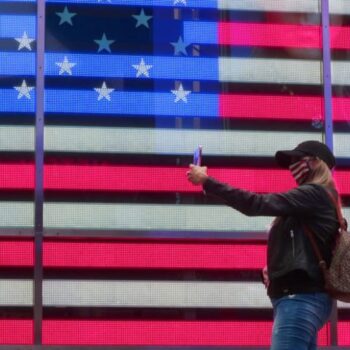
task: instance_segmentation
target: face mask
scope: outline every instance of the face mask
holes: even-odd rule
[[[299,185],[303,183],[305,183],[304,182],[308,176],[311,169],[308,160],[303,159],[299,161],[290,165],[289,168],[294,178]]]

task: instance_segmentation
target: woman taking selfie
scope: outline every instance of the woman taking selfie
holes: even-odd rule
[[[271,345],[271,350],[315,350],[317,346],[317,333],[327,321],[331,313],[332,299],[325,291],[323,275],[317,258],[305,230],[311,230],[315,235],[316,241],[323,258],[329,266],[339,226],[335,204],[341,205],[331,171],[335,164],[335,159],[329,148],[324,144],[317,141],[307,141],[298,145],[295,149],[287,151],[278,151],[275,156],[277,164],[284,168],[289,168],[298,186],[288,192],[280,193],[257,194],[221,183],[207,174],[207,167],[191,165],[186,177],[194,185],[202,185],[206,194],[216,196],[222,199],[231,207],[248,216],[275,216],[268,236],[267,265],[264,281],[273,306],[274,316]]]

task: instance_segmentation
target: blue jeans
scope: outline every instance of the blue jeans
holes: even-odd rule
[[[330,316],[332,308],[332,299],[325,293],[306,293],[286,296],[272,300],[274,315],[274,321],[272,333],[272,340],[270,350],[317,350],[317,333],[327,321]]]

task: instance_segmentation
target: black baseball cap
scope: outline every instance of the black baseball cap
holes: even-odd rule
[[[335,166],[336,162],[335,163],[335,158],[333,154],[326,144],[317,141],[311,140],[300,143],[297,147],[292,150],[285,150],[277,151],[275,155],[276,162],[283,168],[288,168],[293,158],[301,158],[307,156],[312,156],[317,157],[325,162],[331,170]]]

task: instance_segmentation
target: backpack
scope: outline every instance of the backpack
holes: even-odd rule
[[[315,234],[305,225],[304,229],[311,242],[314,251],[318,259],[320,268],[322,270],[325,282],[325,289],[330,296],[337,300],[350,303],[350,234],[347,230],[347,226],[346,221],[343,217],[339,206],[333,195],[327,190],[328,193],[337,210],[337,215],[340,226],[332,256],[331,264],[328,269],[325,261],[322,257],[318,246],[315,240]]]

